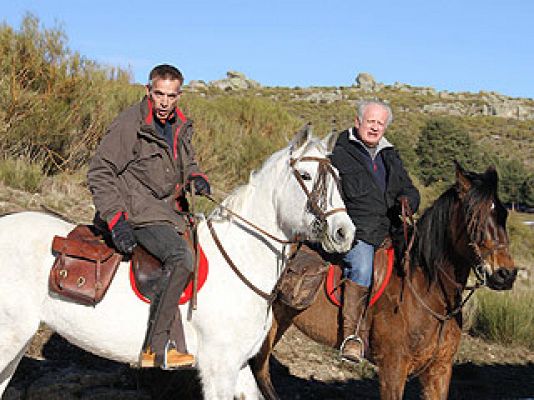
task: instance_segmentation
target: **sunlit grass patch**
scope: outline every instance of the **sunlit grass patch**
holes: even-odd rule
[[[482,337],[486,339],[504,344],[525,346],[530,349],[534,349],[534,314],[532,310],[534,309],[534,291],[530,290],[514,290],[505,292],[481,291],[477,294],[477,306],[471,329],[473,335]]]
[[[8,158],[0,161],[0,180],[7,186],[33,193],[38,191],[40,188],[45,175],[42,169],[42,164],[31,162],[22,158]]]

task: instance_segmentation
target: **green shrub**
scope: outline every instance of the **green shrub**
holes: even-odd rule
[[[455,160],[459,162],[464,168],[471,169],[478,169],[480,156],[476,146],[469,136],[454,120],[449,118],[440,117],[429,120],[422,130],[419,139],[416,150],[419,158],[419,175],[422,182],[427,186],[437,182],[453,182],[455,168],[453,162]]]
[[[300,127],[300,123],[274,101],[266,99],[259,99],[252,97],[235,97],[227,96],[208,99],[192,95],[186,95],[180,105],[194,121],[195,131],[194,139],[198,157],[203,168],[210,176],[211,180],[215,187],[227,191],[247,181],[251,170],[259,167],[266,157],[287,144],[287,142]]]
[[[534,313],[532,312],[534,305],[534,292],[526,290],[520,291],[495,292],[491,291],[481,291],[477,293],[477,307],[471,329],[471,333],[476,336],[480,336],[486,339],[504,344],[525,346],[530,349],[534,350]]]
[[[533,269],[534,273],[534,229],[524,224],[524,220],[532,219],[531,215],[518,213],[519,212],[510,212],[508,221],[507,230],[509,235],[511,252],[516,262],[521,266],[530,265]]]
[[[10,159],[0,160],[0,181],[2,181],[4,185],[17,189],[33,193],[39,190],[45,175],[42,171],[42,164],[29,162],[21,157],[16,159]]]
[[[69,50],[65,33],[59,29],[41,29],[37,18],[29,14],[24,19],[18,32],[4,24],[0,24],[0,111],[0,150],[6,156],[15,158],[22,155],[33,161],[43,162],[48,171],[73,170],[86,163],[90,153],[108,125],[118,112],[139,98],[142,93],[139,87],[130,84],[130,74],[118,68],[105,68]]]

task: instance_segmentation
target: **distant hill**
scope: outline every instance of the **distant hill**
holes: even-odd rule
[[[352,124],[354,107],[361,98],[377,98],[387,101],[392,105],[396,121],[391,128],[402,133],[410,143],[414,144],[417,139],[420,128],[430,116],[445,116],[457,120],[479,144],[490,149],[499,157],[519,159],[529,171],[534,171],[534,100],[530,98],[513,98],[493,92],[478,92],[480,93],[437,91],[430,87],[417,87],[402,83],[391,85],[378,84],[369,73],[359,73],[353,86],[345,87],[311,87],[307,88],[293,87],[265,87],[236,71],[229,71],[227,78],[207,83],[195,80],[185,87],[190,93],[207,97],[228,96],[253,96],[272,100],[285,107],[298,118],[310,120],[321,129],[329,129],[335,119],[335,126],[339,129]]]

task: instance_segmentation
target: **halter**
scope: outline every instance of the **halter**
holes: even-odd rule
[[[312,224],[315,231],[323,233],[326,229],[327,225],[326,219],[334,213],[346,211],[346,208],[335,208],[328,211],[324,211],[327,204],[327,187],[326,182],[327,174],[331,175],[339,189],[339,181],[329,159],[318,157],[303,157],[299,158],[290,158],[290,166],[294,175],[307,197],[307,204],[306,209],[316,217]],[[270,293],[261,290],[246,278],[231,259],[221,243],[210,219],[208,219],[207,223],[215,243],[228,264],[234,272],[244,284],[261,297],[268,301],[270,306],[276,297],[278,285],[276,283]],[[307,188],[303,180],[295,166],[299,161],[314,161],[319,163],[317,175],[311,193]],[[286,240],[277,238],[255,224],[249,221],[215,200],[210,195],[204,195],[209,199],[227,212],[271,239],[285,245],[300,242],[298,237],[292,240]],[[284,271],[281,272],[280,276],[282,276]]]

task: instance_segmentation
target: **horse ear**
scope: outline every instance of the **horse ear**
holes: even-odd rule
[[[332,153],[339,137],[340,132],[334,131],[329,134],[322,140],[325,145],[328,153]]]
[[[485,176],[486,176],[488,182],[496,189],[498,186],[498,174],[494,165],[490,165],[485,172]]]
[[[468,192],[472,185],[472,183],[470,179],[466,176],[465,171],[458,162],[459,161],[454,160],[454,162],[456,169],[456,185],[458,192],[462,195]]]
[[[301,128],[296,134],[292,141],[291,142],[291,150],[294,150],[299,148],[302,146],[311,138],[312,134],[312,124],[309,122]]]

